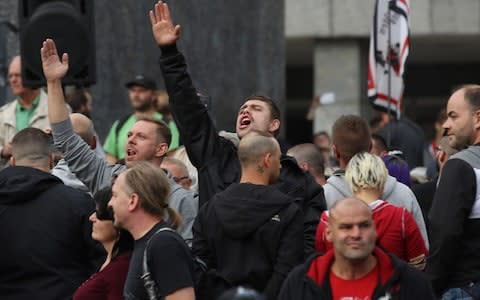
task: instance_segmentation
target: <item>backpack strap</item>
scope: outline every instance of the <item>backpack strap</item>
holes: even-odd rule
[[[164,227],[159,229],[150,237],[151,238],[147,241],[146,246],[143,255],[142,270],[142,274],[141,279],[143,280],[144,284],[148,297],[149,300],[157,300],[157,287],[155,282],[153,279],[149,269],[147,260],[148,258],[148,248],[152,239],[159,233],[163,231],[167,231],[174,232],[176,231],[168,227]]]

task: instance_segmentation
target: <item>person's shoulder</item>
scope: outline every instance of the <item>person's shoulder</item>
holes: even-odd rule
[[[0,113],[1,113],[9,109],[10,109],[16,105],[17,101],[16,99],[13,100],[6,103],[1,106],[0,107]]]

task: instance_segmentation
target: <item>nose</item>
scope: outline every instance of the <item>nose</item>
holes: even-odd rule
[[[446,129],[450,128],[450,120],[448,117],[442,125],[443,128]]]
[[[97,220],[96,216],[96,212],[94,212],[90,215],[89,220],[89,221],[93,223],[94,222]]]
[[[359,227],[360,226],[354,226],[351,230],[351,236],[354,238],[359,238],[361,235],[361,231]]]

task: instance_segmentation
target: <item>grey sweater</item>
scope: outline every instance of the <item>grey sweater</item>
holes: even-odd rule
[[[417,200],[412,191],[405,185],[399,182],[393,176],[388,176],[383,192],[382,199],[396,206],[406,208],[411,213],[414,218],[425,241],[427,249],[429,248],[429,242],[425,224],[421,210]],[[330,208],[335,202],[344,198],[352,196],[352,193],[345,179],[343,174],[334,174],[329,178],[324,186],[324,190],[327,207]]]
[[[116,176],[126,169],[125,165],[115,164],[109,164],[98,156],[79,136],[74,133],[70,119],[51,124],[51,127],[55,145],[61,149],[68,166],[72,173],[86,185],[92,194],[103,188],[110,186],[112,182],[112,177]],[[198,211],[198,200],[193,193],[183,188],[174,181],[167,171],[167,176],[171,185],[170,201],[169,205],[181,214],[183,221],[183,225],[176,230],[185,240],[190,246],[193,237],[192,232],[193,223]]]

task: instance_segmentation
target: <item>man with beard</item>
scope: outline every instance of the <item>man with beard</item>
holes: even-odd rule
[[[110,130],[104,145],[104,150],[106,153],[107,162],[114,163],[125,158],[125,147],[128,133],[138,118],[147,116],[154,119],[163,121],[168,124],[172,135],[172,139],[168,149],[172,150],[179,146],[179,137],[178,130],[173,120],[168,119],[158,112],[156,106],[156,93],[155,95],[156,86],[155,81],[142,75],[137,75],[134,79],[124,84],[128,89],[128,93],[130,101],[135,112],[115,121]]]
[[[183,56],[176,47],[176,42],[180,37],[180,25],[174,26],[166,3],[158,2],[150,13],[150,18],[153,35],[162,52],[160,63],[169,96],[170,105],[174,116],[179,126],[181,137],[193,165],[198,169],[200,206],[210,200],[215,194],[224,190],[233,183],[238,183],[241,176],[241,168],[236,146],[231,141],[219,136],[213,120],[209,116],[207,109],[200,99],[188,73],[185,61]],[[304,212],[304,240],[306,257],[314,251],[314,237],[320,214],[326,207],[322,187],[315,183],[312,177],[299,168],[295,160],[290,156],[282,155],[280,160],[282,165],[279,181],[275,184],[278,189],[292,198]],[[262,95],[254,95],[247,98],[239,110],[236,122],[236,133],[240,139],[253,130],[276,136],[279,134],[281,125],[280,112],[275,102],[269,97]]]
[[[278,299],[282,300],[345,299],[435,299],[432,290],[428,281],[421,272],[409,266],[404,262],[375,246],[376,238],[376,232],[370,208],[362,200],[352,197],[335,202],[329,211],[329,218],[326,230],[327,239],[333,243],[333,248],[322,255],[318,255],[310,259],[303,265],[296,267],[290,274],[284,283]]]
[[[478,234],[480,227],[480,194],[477,186],[480,180],[480,85],[468,85],[462,87],[453,93],[447,102],[447,119],[443,125],[448,137],[450,147],[457,149],[467,148],[450,157],[443,167],[438,186],[429,215],[430,223],[429,231],[431,240],[431,248],[430,255],[427,260],[427,273],[431,276],[433,288],[438,296],[444,295],[442,299],[480,299],[480,238]]]

